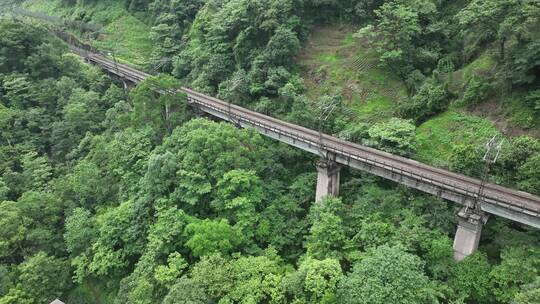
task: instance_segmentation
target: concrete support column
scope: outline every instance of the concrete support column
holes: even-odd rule
[[[324,159],[317,161],[316,165],[318,173],[317,181],[316,196],[316,202],[319,202],[327,196],[339,196],[340,176],[340,171],[341,167],[336,162],[329,160]]]
[[[458,225],[453,245],[454,253],[454,259],[457,261],[461,261],[475,252],[478,248],[480,238],[483,224],[487,221],[487,216],[483,212],[468,208],[463,208],[458,214]]]

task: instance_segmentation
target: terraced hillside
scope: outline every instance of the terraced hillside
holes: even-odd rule
[[[306,86],[308,90],[308,96],[315,100],[325,94],[342,94],[356,114],[359,121],[368,121],[372,122],[391,117],[393,105],[406,97],[406,92],[404,87],[397,78],[393,76],[391,72],[380,66],[377,55],[371,50],[363,45],[362,41],[352,36],[356,28],[350,25],[342,25],[340,26],[325,26],[317,27],[313,32],[307,44],[298,57],[298,64]]]
[[[359,27],[348,25],[326,25],[315,28],[309,41],[299,55],[297,63],[307,89],[307,94],[313,101],[326,94],[341,94],[347,101],[349,107],[355,114],[355,123],[374,123],[388,120],[397,115],[396,108],[400,103],[408,101],[406,89],[401,80],[387,68],[380,64],[377,54],[366,42],[353,36]],[[473,107],[464,107],[456,100],[447,111],[424,122],[417,129],[417,159],[439,166],[448,167],[451,154],[456,145],[476,145],[480,149],[486,141],[496,134],[511,136],[528,135],[540,138],[539,127],[523,128],[515,119],[520,114],[512,112],[495,102],[484,101]],[[473,75],[485,75],[493,72],[495,63],[488,54],[452,74],[449,88],[457,100],[465,89],[466,84]]]

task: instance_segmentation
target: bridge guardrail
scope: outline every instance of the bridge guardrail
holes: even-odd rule
[[[441,191],[449,191],[466,197],[470,197],[478,199],[478,193],[479,181],[473,182],[464,179],[460,185],[449,181],[456,178],[453,176],[447,176],[443,173],[433,170],[434,174],[443,178],[436,178],[414,172],[406,168],[398,166],[394,164],[382,161],[374,157],[368,158],[369,151],[362,153],[367,155],[365,156],[359,155],[346,150],[343,145],[334,145],[326,143],[321,143],[313,139],[300,135],[305,130],[301,130],[297,133],[286,129],[290,126],[283,128],[279,128],[280,121],[272,118],[273,125],[261,122],[268,119],[265,115],[258,113],[252,115],[251,111],[241,108],[237,106],[233,106],[234,110],[247,115],[240,115],[231,112],[225,107],[229,107],[225,101],[219,101],[196,92],[189,92],[192,90],[185,90],[191,103],[196,103],[208,107],[225,115],[232,116],[239,121],[243,121],[247,124],[266,130],[272,131],[280,136],[286,136],[294,140],[297,140],[322,150],[343,156],[349,159],[353,159],[362,163],[389,171],[392,174],[399,174],[421,182],[430,184],[441,189]],[[512,204],[504,203],[508,197],[499,195],[489,189],[489,196],[487,192],[480,198],[483,202],[499,206],[503,208],[529,214],[536,217],[540,217],[540,211],[528,208],[525,204],[518,204],[512,201]],[[120,76],[127,76],[136,81],[144,79],[144,74],[131,68],[120,65],[123,70]],[[118,72],[112,63],[100,59],[95,62],[109,68],[111,72]],[[264,117],[257,121],[248,117],[254,115]],[[333,137],[325,135],[327,141],[333,141]],[[194,99],[193,95],[201,95],[202,97]],[[358,148],[356,147],[350,147],[350,151]],[[410,168],[413,164],[407,164]],[[425,168],[421,168],[418,170],[425,170]],[[392,160],[395,162],[400,160]]]

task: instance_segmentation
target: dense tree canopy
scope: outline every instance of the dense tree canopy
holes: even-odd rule
[[[538,31],[540,8],[536,0],[495,0],[438,1],[424,0],[256,0],[117,0],[125,9],[147,25],[153,46],[148,70],[164,73],[126,89],[121,82],[82,62],[43,26],[7,20],[0,21],[0,303],[48,303],[57,296],[69,303],[296,303],[537,303],[539,298],[539,231],[495,218],[485,226],[479,252],[457,264],[452,258],[452,241],[455,231],[455,205],[354,170],[342,170],[342,195],[315,203],[316,174],[313,156],[262,137],[257,131],[197,116],[178,89],[184,85],[246,107],[384,151],[412,158],[422,153],[418,135],[423,123],[448,110],[466,111],[492,99],[507,98],[530,113],[534,122],[540,115]],[[319,96],[310,95],[295,60],[315,25],[330,22],[354,23],[363,47],[371,50],[375,60],[401,80],[405,97],[388,106],[393,115],[363,121],[343,92],[330,90]],[[540,141],[524,135],[507,139],[497,162],[491,166],[491,181],[540,194]],[[484,170],[481,145],[458,138],[444,161],[451,170],[478,177]],[[81,21],[101,17],[97,0],[61,2]],[[482,65],[479,72],[469,65]]]
[[[398,247],[392,247],[382,246],[372,251],[366,258],[353,267],[353,271],[339,286],[340,303],[432,303],[436,301],[434,293],[428,279],[422,272],[422,265],[420,259],[413,255],[407,253]]]

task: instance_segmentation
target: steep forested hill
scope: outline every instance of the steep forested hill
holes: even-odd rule
[[[489,180],[540,195],[540,3],[535,0],[352,0],[148,0],[29,0],[5,2],[2,10],[13,5],[74,21],[62,27],[104,52],[158,75],[130,90],[68,52],[67,46],[46,29],[60,24],[20,15],[0,21],[0,303],[48,303],[58,297],[69,303],[540,303],[540,231],[492,217],[484,228],[479,251],[459,264],[451,258],[457,206],[360,172],[343,169],[341,197],[314,204],[316,175],[313,157],[228,124],[197,117],[186,105],[183,94],[158,96],[155,88],[174,89],[182,84],[235,103],[353,141],[478,177],[483,171],[484,142],[497,134],[506,139],[499,158],[490,171]],[[79,26],[85,22],[103,28],[97,33]]]

